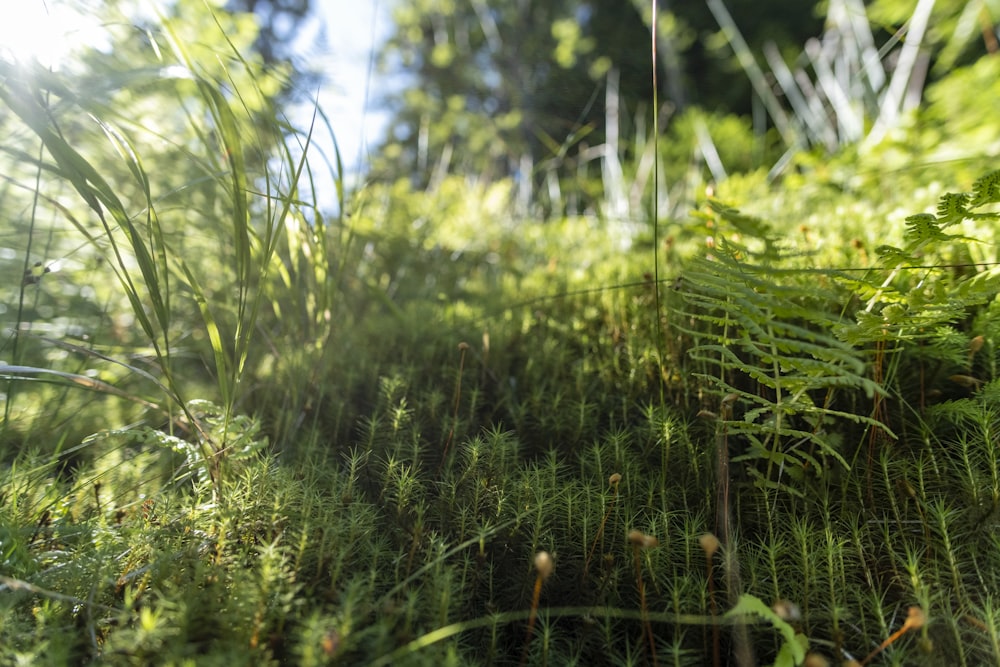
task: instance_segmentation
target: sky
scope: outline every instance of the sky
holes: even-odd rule
[[[368,150],[383,134],[388,121],[387,114],[374,107],[377,101],[376,89],[382,83],[374,72],[369,81],[369,66],[373,48],[388,36],[391,28],[390,0],[314,0],[314,6],[326,30],[326,46],[317,52],[309,51],[310,66],[317,67],[327,80],[319,93],[319,104],[331,121],[346,170],[350,175],[364,170]],[[294,116],[298,121],[308,123],[312,113],[311,105],[303,105]],[[320,148],[327,150],[333,145],[325,137],[317,136]],[[306,31],[302,39],[309,40],[311,31]]]
[[[397,0],[313,0],[314,19],[303,30],[299,41],[311,67],[319,70],[326,81],[321,89],[312,93],[331,122],[341,154],[348,186],[353,183],[355,175],[366,170],[369,148],[378,143],[388,123],[388,114],[375,108],[377,95],[367,93],[388,85],[374,73],[369,81],[369,67],[373,48],[388,36],[391,30],[391,5]],[[18,0],[17,8],[11,7],[0,19],[0,56],[17,60],[35,58],[44,65],[57,66],[76,47],[106,44],[103,29],[93,16],[76,10],[87,3],[46,0]],[[308,129],[314,110],[312,104],[303,104],[289,113],[299,127]],[[316,148],[332,157],[333,141],[325,131],[318,131],[313,138]],[[328,210],[336,201],[331,182],[330,187],[322,188],[320,205]],[[325,29],[325,44],[318,48],[311,45],[321,26]],[[321,162],[316,162],[317,175],[322,176]]]
[[[39,0],[24,0],[16,5],[9,0],[10,6],[6,5],[0,21],[0,57],[21,61],[34,59],[46,66],[55,66],[76,48],[90,46],[100,46],[107,41],[95,17],[85,15],[62,3]]]

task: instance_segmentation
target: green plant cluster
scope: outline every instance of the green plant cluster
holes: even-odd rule
[[[15,137],[4,149],[3,211],[13,221],[0,253],[5,292],[0,449],[0,664],[599,665],[1000,664],[1000,496],[997,247],[1000,177],[988,144],[963,161],[919,161],[932,137],[953,149],[996,119],[949,118],[950,91],[996,66],[978,62],[939,83],[930,105],[881,144],[792,155],[782,179],[748,168],[719,182],[693,213],[658,221],[655,231],[586,215],[531,222],[511,214],[512,184],[443,176],[434,187],[416,189],[408,179],[370,185],[349,196],[335,163],[340,213],[326,216],[311,206],[320,179],[306,158],[313,131],[293,132],[270,104],[281,76],[239,55],[254,36],[245,17],[229,24],[197,3],[181,3],[128,55],[149,66],[117,68],[114,104],[90,98],[72,76],[0,63],[1,122]],[[168,104],[181,109],[170,131],[134,121],[120,109]],[[204,66],[192,24],[231,48]],[[741,135],[741,123],[705,117],[706,128]]]

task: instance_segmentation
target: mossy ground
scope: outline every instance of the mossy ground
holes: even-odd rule
[[[760,168],[735,175],[652,226],[588,215],[532,221],[509,214],[511,186],[448,176],[424,192],[404,181],[369,184],[326,219],[291,185],[307,163],[285,144],[278,176],[262,156],[280,134],[266,96],[226,100],[221,72],[199,72],[145,89],[123,85],[111,102],[71,96],[48,77],[32,82],[5,70],[16,84],[0,89],[19,143],[3,150],[13,180],[53,179],[9,195],[8,210],[27,210],[34,194],[55,219],[48,251],[65,265],[51,275],[32,273],[30,243],[0,265],[18,300],[4,378],[0,463],[0,664],[736,665],[861,662],[888,641],[871,665],[1000,665],[1000,489],[996,208],[1000,179],[988,144],[978,158],[944,162],[928,156],[927,142],[954,149],[994,120],[954,124],[946,111],[970,86],[936,95],[924,119],[879,146],[797,154],[777,181]],[[144,94],[192,109],[174,144],[119,113]],[[10,236],[43,236],[33,216]],[[553,559],[550,574],[535,572],[540,551]],[[175,34],[169,37],[178,60],[192,66]],[[52,158],[33,159],[38,139]],[[79,220],[104,222],[101,236]],[[260,92],[252,77],[234,86]]]
[[[820,435],[850,466],[813,451],[822,471],[805,465],[765,476],[768,460],[727,429],[725,399],[695,374],[705,369],[686,356],[700,330],[673,267],[658,291],[647,277],[648,247],[609,251],[582,269],[563,249],[607,247],[599,225],[580,219],[542,230],[543,243],[510,253],[515,263],[489,278],[466,278],[481,258],[451,259],[451,283],[333,325],[332,350],[303,382],[298,414],[279,414],[299,357],[279,351],[255,380],[247,408],[262,418],[230,424],[230,450],[214,487],[185,444],[154,429],[126,430],[91,439],[77,452],[21,454],[5,469],[3,655],[5,662],[135,664],[517,664],[709,664],[715,649],[726,663],[743,642],[761,664],[777,661],[788,639],[764,619],[749,618],[745,636],[724,615],[740,594],[795,605],[788,625],[831,662],[863,658],[901,626],[910,607],[920,607],[928,621],[876,657],[879,664],[977,665],[999,661],[997,608],[1000,499],[1000,456],[996,455],[995,300],[975,309],[930,356],[922,343],[895,345],[882,378],[885,431],[847,420]],[[538,551],[550,552],[556,567],[541,585],[537,617],[526,637],[536,578],[532,563]],[[880,398],[847,392],[855,412],[870,417]],[[626,539],[631,530],[657,538],[657,547],[640,549]],[[710,532],[724,541],[710,559],[699,539]],[[720,446],[729,454],[728,486],[719,476]],[[967,387],[946,379],[960,371],[977,380]],[[860,349],[871,373],[879,348]],[[657,331],[655,300],[659,291],[664,319]],[[713,233],[727,234],[719,217]]]

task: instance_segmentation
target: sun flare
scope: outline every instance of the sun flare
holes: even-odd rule
[[[101,27],[93,18],[79,9],[78,3],[61,0],[23,0],[14,6],[6,8],[3,18],[0,22],[0,58],[20,63],[37,62],[43,66],[56,68],[66,61],[73,51],[83,46],[98,46],[106,40]]]

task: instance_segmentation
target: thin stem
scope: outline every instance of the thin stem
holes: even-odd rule
[[[469,348],[467,343],[463,342],[458,345],[460,352],[460,362],[456,386],[452,421],[442,455],[442,459],[441,466],[444,466],[454,435],[455,429],[458,419],[458,413],[460,401],[462,382],[462,378],[466,353]]]
[[[665,344],[663,336],[663,326],[662,307],[660,294],[659,249],[659,220],[658,201],[659,155],[658,151],[659,119],[658,85],[657,76],[657,0],[651,0],[651,37],[653,113],[653,143],[654,147],[652,200],[651,205],[653,221],[654,240],[653,245],[653,268],[654,280],[653,287],[655,303],[655,332],[659,362],[662,366],[665,358]],[[661,403],[664,399],[664,384],[661,380],[660,385]]]

